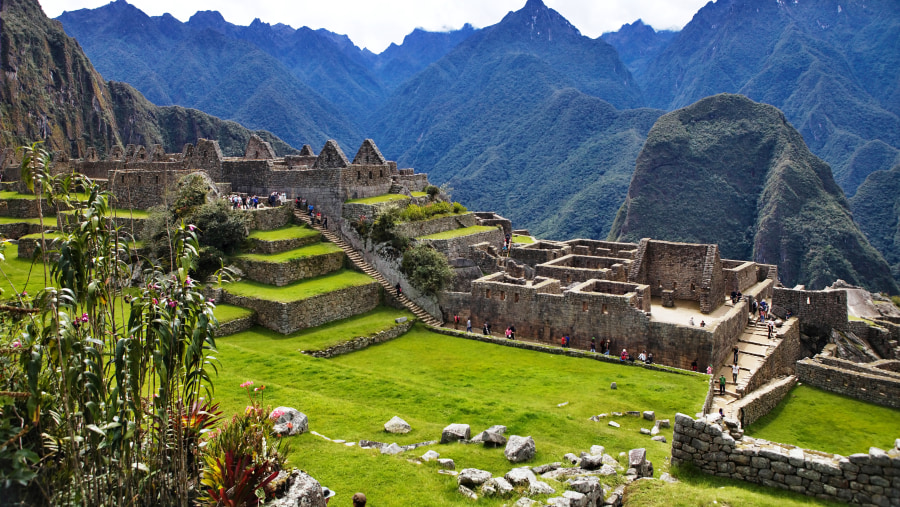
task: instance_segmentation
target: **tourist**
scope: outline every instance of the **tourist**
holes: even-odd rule
[[[471,333],[472,331],[472,327],[471,318],[468,318],[466,324],[467,327],[466,331],[467,333]]]
[[[511,332],[509,326],[508,326],[505,331],[505,335],[506,339],[510,339],[510,336]]]
[[[320,211],[316,213],[316,218],[315,222],[322,224],[322,216],[321,211]]]
[[[457,312],[454,316],[455,329],[459,330],[458,329],[458,328],[460,320],[458,313]]]
[[[740,369],[737,363],[733,363],[732,370],[733,382],[736,386],[739,370]]]
[[[739,362],[738,361],[739,350],[737,346],[733,347],[733,362],[735,363]]]
[[[704,320],[701,320],[700,325],[701,328],[705,327],[706,324]]]
[[[314,210],[314,206],[311,204],[309,204],[307,208],[308,214],[309,217],[313,217]]]
[[[646,352],[645,350],[640,353],[639,352],[638,359],[642,362],[646,362],[647,356],[646,357]]]
[[[785,315],[785,320],[790,319],[793,315],[793,314],[792,310],[788,309]]]
[[[738,302],[742,301],[743,297],[742,293],[739,291],[738,290],[737,296],[737,300]]]
[[[563,335],[560,340],[561,347],[564,348],[566,347],[566,337],[567,336]]]
[[[359,492],[354,494],[352,498],[352,507],[365,507],[367,502],[366,496],[363,493]]]
[[[719,382],[719,394],[724,396],[725,392],[725,384],[726,380],[724,375],[720,375]]]
[[[709,365],[708,366],[706,372],[708,375],[712,375],[713,372],[711,364]]]
[[[689,325],[692,326],[696,325],[695,324],[693,317],[690,317],[689,321]]]
[[[327,216],[323,217],[323,223],[322,221],[323,228],[328,229],[328,223]]]
[[[611,351],[611,344],[610,339],[607,339],[605,342],[605,355],[609,356]]]
[[[649,364],[653,364],[653,353],[651,352],[647,354],[647,359],[646,363]]]
[[[695,357],[695,360],[692,361],[691,366],[692,371],[697,372],[698,370],[698,361]]]
[[[724,420],[725,417],[724,414],[723,408],[719,408],[718,415],[719,420]]]
[[[623,349],[620,355],[620,359],[623,361],[627,361],[629,359],[629,355],[627,351],[627,349]]]
[[[398,298],[402,295],[402,288],[399,282],[395,285],[396,294]]]
[[[516,330],[514,323],[513,325],[510,325],[510,329],[511,333],[510,338],[511,340],[515,340],[515,336]]]
[[[736,304],[737,300],[737,293],[736,291],[732,291],[730,296],[733,305]]]
[[[775,324],[775,323],[772,319],[767,321],[768,335],[768,339],[772,340],[774,332]]]
[[[591,339],[590,346],[590,350],[592,353],[596,353],[596,350],[595,337],[592,337]]]

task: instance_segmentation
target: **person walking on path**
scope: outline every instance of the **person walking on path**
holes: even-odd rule
[[[402,288],[399,282],[395,285],[396,294],[398,298],[401,296],[402,292]]]
[[[724,375],[721,375],[719,379],[719,394],[724,396],[725,392],[725,385],[726,379]]]
[[[698,370],[698,362],[696,358],[691,364],[691,367],[692,371],[697,372]]]
[[[592,353],[596,353],[596,350],[595,337],[592,337],[591,340],[590,346],[590,350]]]
[[[488,322],[486,320],[483,326],[483,334],[486,335],[490,335],[490,326]]]
[[[732,366],[732,370],[733,382],[736,386],[737,382],[738,374],[740,369],[737,363],[733,363],[735,364]]]
[[[515,340],[515,336],[516,330],[514,323],[513,325],[510,325],[510,332],[511,330],[510,338],[511,340]]]
[[[646,363],[649,364],[653,364],[653,353],[651,352],[647,354],[647,359]]]
[[[454,316],[455,328],[456,329],[458,330],[460,319],[458,314],[455,314]]]
[[[708,366],[706,372],[709,375],[711,375],[713,372],[711,364],[709,365]]]
[[[737,364],[738,360],[739,351],[738,347],[734,347],[733,350],[733,358],[734,356],[733,362]]]
[[[326,215],[324,218],[323,216],[323,223],[322,221],[323,228],[327,230],[328,228],[328,220]]]
[[[466,331],[467,333],[471,333],[472,331],[472,327],[471,318],[468,318],[466,322]]]

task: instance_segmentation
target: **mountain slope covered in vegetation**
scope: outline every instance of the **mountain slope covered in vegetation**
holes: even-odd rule
[[[872,247],[852,219],[846,198],[835,182],[828,165],[809,151],[799,133],[788,123],[783,113],[772,106],[756,103],[743,96],[723,94],[701,100],[693,105],[662,116],[651,130],[637,160],[635,172],[627,196],[609,237],[633,242],[645,237],[682,241],[718,244],[724,258],[747,259],[777,265],[784,285],[803,284],[820,290],[839,278],[875,290],[898,294],[898,288],[883,257]]]
[[[881,251],[890,266],[895,279],[900,280],[900,163],[888,171],[878,171],[871,173],[859,187],[856,193],[850,200],[850,206],[855,219],[861,230],[865,233],[872,245]]]

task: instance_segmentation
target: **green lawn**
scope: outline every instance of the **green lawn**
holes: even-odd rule
[[[251,316],[254,312],[250,309],[227,304],[217,304],[214,310],[214,314],[217,320],[221,323],[229,322],[235,320]]]
[[[249,239],[254,239],[262,241],[275,241],[293,239],[299,239],[311,237],[319,235],[319,232],[305,225],[301,226],[297,225],[287,225],[273,230],[263,231],[255,230],[250,233]]]
[[[370,205],[388,202],[408,200],[411,199],[407,196],[402,194],[387,194],[368,198],[352,199],[345,202],[349,204],[366,204]],[[426,194],[420,193],[424,196]]]
[[[37,218],[24,218],[4,217],[0,217],[0,224],[28,223],[29,224],[40,224],[40,220]],[[45,226],[56,227],[56,216],[44,216],[44,222]]]
[[[18,258],[18,245],[7,243],[3,253],[5,260],[0,263],[0,270],[2,274],[0,278],[0,288],[3,292],[0,299],[9,300],[13,295],[24,291],[33,295],[45,287],[43,276],[43,268],[39,260],[35,261]]]
[[[225,290],[234,295],[258,298],[271,301],[286,302],[291,302],[309,298],[318,295],[354,286],[359,286],[374,282],[372,278],[365,274],[350,270],[341,270],[330,274],[300,281],[281,287],[272,286],[252,281],[243,281],[224,285]]]
[[[776,408],[747,428],[746,434],[756,438],[795,445],[804,448],[839,454],[846,456],[854,453],[865,452],[872,446],[887,450],[892,448],[896,438],[900,437],[900,410],[872,404],[805,385],[797,385]]]
[[[331,438],[352,441],[366,439],[403,444],[439,439],[442,427],[455,422],[471,424],[473,434],[496,423],[508,426],[508,434],[531,435],[536,440],[537,456],[528,465],[560,461],[564,453],[586,451],[593,444],[605,445],[611,455],[645,446],[658,471],[663,471],[671,445],[652,441],[638,429],[652,426],[639,418],[619,417],[620,429],[587,420],[592,415],[611,411],[655,410],[658,417],[673,420],[676,412],[696,412],[703,402],[708,381],[701,375],[678,375],[505,347],[436,334],[419,327],[393,341],[330,360],[310,358],[295,352],[309,345],[304,342],[319,333],[325,340],[343,332],[335,328],[342,323],[287,336],[256,329],[217,340],[220,362],[215,394],[228,414],[244,409],[247,394],[238,385],[248,379],[266,387],[266,404],[293,406],[310,416],[310,428]],[[515,466],[506,461],[502,449],[487,449],[474,445],[434,445],[389,458],[375,452],[328,442],[310,434],[294,437],[290,464],[302,468],[339,494],[332,504],[345,507],[354,491],[365,491],[373,505],[468,505],[457,492],[456,478],[437,474],[435,465],[416,465],[405,461],[432,449],[456,461],[457,470],[474,466],[501,475]],[[396,414],[411,424],[413,431],[405,435],[386,435],[381,425]],[[483,499],[478,504],[498,506],[512,501]],[[672,429],[661,430],[671,442]],[[612,381],[618,382],[618,390],[609,390]]]
[[[427,196],[427,193],[425,192],[410,192],[413,197],[419,198]]]
[[[0,200],[7,199],[25,199],[32,200],[36,199],[36,194],[25,194],[14,191],[0,191]],[[78,200],[84,201],[89,198],[89,194],[81,192],[81,193],[74,194]]]
[[[149,219],[149,211],[145,210],[133,209],[113,209],[113,215],[120,218],[132,218],[140,220],[141,219]]]
[[[441,240],[450,239],[494,230],[497,228],[493,226],[472,226],[470,227],[460,228],[420,237],[415,238],[418,240]]]
[[[521,244],[530,244],[534,243],[534,239],[530,236],[516,235],[512,235],[512,243]]]
[[[62,237],[62,234],[58,232],[45,232],[43,236],[48,245],[55,239]],[[42,236],[40,233],[36,233],[23,236],[19,239],[31,239],[40,240]]]
[[[242,254],[237,256],[237,258],[251,261],[277,263],[283,263],[298,259],[340,252],[341,248],[332,243],[323,242],[275,254]]]

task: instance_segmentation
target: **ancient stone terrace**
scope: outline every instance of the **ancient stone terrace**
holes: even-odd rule
[[[597,257],[589,255],[579,255],[571,254],[536,266],[536,275],[546,277],[558,279],[567,285],[576,282],[585,282],[592,279],[612,280],[622,282],[627,281],[627,274],[632,261],[628,260],[609,257]]]

